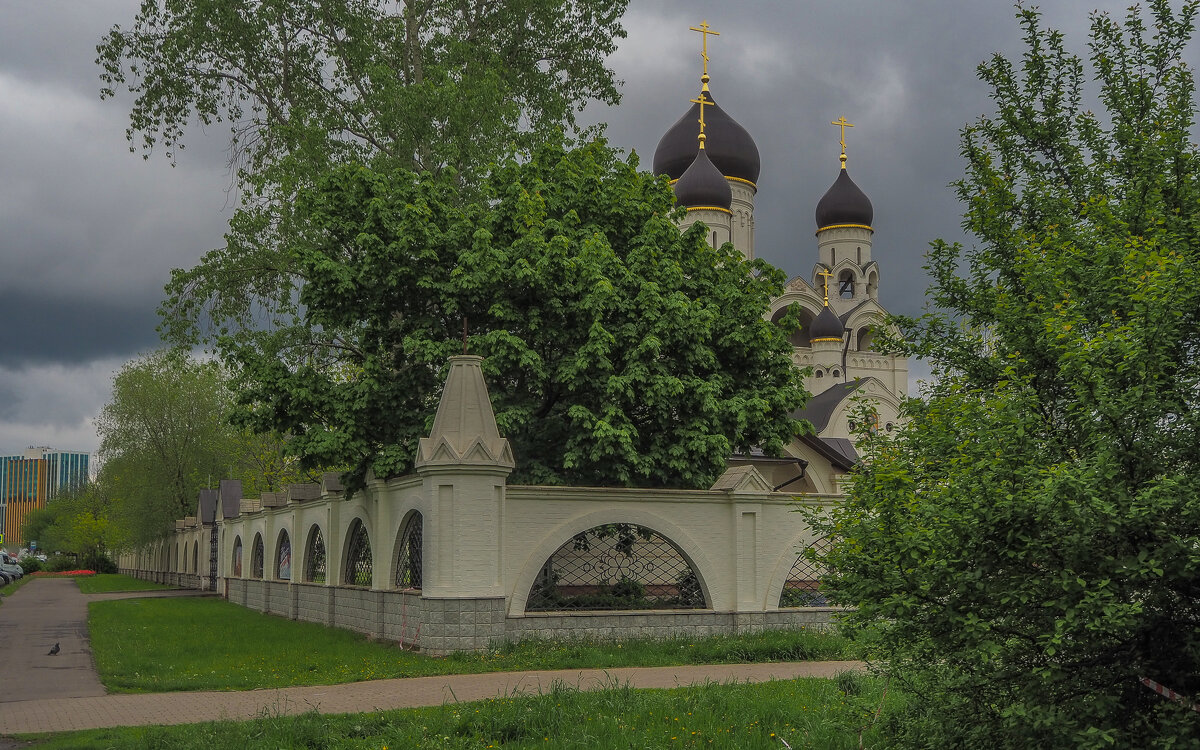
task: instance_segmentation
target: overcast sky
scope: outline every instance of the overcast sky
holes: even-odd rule
[[[989,108],[987,94],[974,69],[991,52],[1020,53],[1013,7],[1002,0],[746,0],[739,2],[633,0],[625,22],[630,35],[610,61],[624,84],[621,106],[588,109],[589,119],[608,122],[611,143],[638,152],[649,169],[659,136],[685,112],[698,91],[700,35],[687,30],[705,19],[721,34],[708,43],[713,96],[755,138],[763,161],[756,208],[757,253],[793,276],[809,273],[816,259],[813,209],[838,172],[838,129],[828,123],[843,115],[856,126],[847,132],[850,174],[875,204],[874,259],[881,264],[880,300],[893,312],[920,313],[927,280],[921,268],[924,250],[934,238],[960,239],[960,209],[947,185],[962,172],[957,131]],[[124,362],[157,346],[155,308],[172,268],[193,266],[204,252],[222,245],[222,232],[232,213],[223,128],[196,129],[174,169],[159,155],[147,161],[130,152],[125,136],[129,97],[101,102],[94,46],[108,27],[131,22],[140,0],[0,0],[0,455],[16,454],[31,444],[94,451],[98,444],[93,422],[109,395],[112,375]],[[1046,17],[1082,50],[1090,9],[1100,7],[1122,15],[1126,1],[1045,0]]]

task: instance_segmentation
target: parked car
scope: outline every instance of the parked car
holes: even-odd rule
[[[24,572],[20,565],[10,556],[6,553],[0,553],[0,571],[9,575],[11,581],[23,576]]]
[[[15,579],[8,573],[3,570],[0,570],[0,586],[6,585]]]

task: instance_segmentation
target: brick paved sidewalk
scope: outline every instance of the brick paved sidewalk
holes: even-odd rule
[[[231,692],[214,691],[146,694],[117,694],[91,697],[33,700],[0,703],[0,734],[66,731],[117,726],[188,723],[226,719],[243,720],[266,716],[299,714],[311,711],[322,713],[351,713],[410,707],[431,706],[547,690],[557,682],[587,690],[626,684],[638,688],[669,688],[709,682],[753,682],[800,677],[830,677],[842,671],[863,669],[860,661],[811,662],[635,668],[494,673],[380,680],[334,685]]]

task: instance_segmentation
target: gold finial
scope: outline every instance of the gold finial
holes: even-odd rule
[[[702,34],[702,51],[703,71],[702,82],[703,86],[702,90],[707,92],[709,78],[707,68],[709,60],[707,53],[707,35],[720,35],[720,32],[711,31],[708,23],[705,19],[698,27],[689,27],[689,30],[695,31]]]
[[[694,99],[688,101],[699,104],[700,115],[699,120],[700,129],[699,134],[699,148],[704,150],[706,137],[705,132],[704,107],[712,104],[705,100],[703,93]]]
[[[818,276],[824,277],[824,306],[828,308],[829,304],[828,285],[829,280],[833,275],[831,271],[827,269],[825,269],[817,273]]]
[[[830,123],[840,128],[840,137],[841,153],[840,157],[841,167],[845,169],[847,160],[846,153],[845,130],[848,127],[854,127],[854,125],[848,122],[843,115],[837,120]]]

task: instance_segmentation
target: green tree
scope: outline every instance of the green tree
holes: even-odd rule
[[[96,421],[102,464],[101,475],[119,499],[121,523],[134,543],[152,540],[171,527],[175,520],[196,513],[198,491],[226,475],[232,462],[235,432],[228,422],[231,398],[219,363],[198,361],[178,349],[163,349],[128,363],[114,376],[112,397]]]
[[[225,369],[219,362],[198,360],[178,349],[162,349],[128,363],[114,376],[112,397],[95,423],[101,440],[99,455],[103,462],[99,477],[107,492],[116,498],[118,509],[111,517],[119,526],[121,534],[134,544],[152,540],[171,528],[175,520],[196,513],[199,489],[213,487],[220,478],[241,479],[247,496],[281,489],[286,482],[314,481],[322,466],[310,472],[301,469],[296,459],[287,455],[286,440],[273,433],[249,433],[235,428],[230,421],[233,399]]]
[[[562,128],[574,132],[577,112],[591,98],[611,104],[618,100],[615,82],[604,61],[625,34],[619,21],[629,0],[514,0],[484,4],[439,0],[237,0],[146,0],[129,28],[114,27],[97,48],[104,98],[125,90],[133,97],[127,137],[146,154],[160,147],[173,159],[191,122],[229,124],[231,164],[244,206],[234,216],[226,247],[209,253],[195,269],[175,272],[163,307],[164,333],[176,344],[232,328],[260,328],[264,314],[280,325],[291,324],[298,276],[281,250],[293,232],[292,199],[299,188],[312,185],[334,165],[357,161],[444,175],[469,190],[493,162],[527,150]]]
[[[410,472],[418,439],[428,433],[447,357],[467,347],[485,359],[498,424],[514,445],[517,482],[704,487],[722,471],[731,452],[754,445],[778,452],[797,430],[789,415],[806,397],[781,330],[762,319],[770,298],[781,293],[783,274],[760,261],[746,262],[732,246],[710,248],[701,225],[680,234],[671,188],[621,159],[602,142],[571,150],[546,144],[528,161],[502,164],[482,183],[483,199],[473,200],[447,181],[401,169],[337,168],[313,190],[302,191],[296,213],[309,218],[289,254],[308,280],[300,294],[304,327],[275,331],[267,345],[249,345],[238,336],[222,339],[222,352],[235,366],[243,426],[290,435],[293,448],[310,462],[350,465],[350,486],[360,485],[369,467],[380,477]]]
[[[1191,37],[1198,4],[1188,1],[1175,13],[1167,0],[1150,0],[1121,19],[1093,14],[1087,60],[1069,52],[1061,33],[1045,28],[1036,10],[1018,6],[1027,49],[1017,63],[996,55],[979,67],[997,110],[963,129],[967,170],[956,191],[966,207],[965,226],[978,240],[971,248],[935,242],[929,258],[933,312],[919,320],[902,321],[909,352],[930,358],[937,379],[926,400],[909,404],[909,425],[898,440],[866,436],[866,454],[846,504],[824,527],[841,539],[827,558],[834,600],[855,607],[846,622],[877,637],[892,673],[909,684],[915,697],[908,712],[894,720],[892,747],[1200,747],[1200,713],[1154,693],[1138,681],[1147,677],[1194,700],[1200,697],[1200,324],[1200,161],[1192,138],[1195,84],[1182,53]]]
[[[119,530],[113,519],[115,504],[107,486],[103,482],[98,481],[65,488],[46,507],[29,512],[22,525],[22,539],[37,541],[39,548],[49,553],[58,552],[76,553],[87,558],[95,558],[120,545]]]

